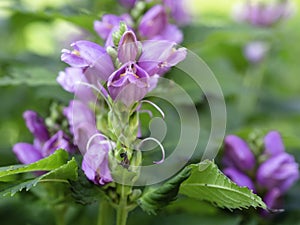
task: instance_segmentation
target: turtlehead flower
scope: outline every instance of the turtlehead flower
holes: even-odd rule
[[[245,186],[254,191],[259,195],[263,195],[263,199],[269,208],[277,208],[281,207],[282,197],[287,190],[299,179],[298,165],[293,156],[285,152],[280,133],[277,131],[270,131],[264,138],[264,150],[259,159],[256,159],[246,142],[240,138],[234,135],[230,135],[225,138],[225,148],[223,162],[225,166],[223,172],[240,186]],[[261,159],[265,160],[261,162]]]
[[[108,78],[107,86],[111,97],[115,100],[120,100],[127,105],[129,105],[141,99],[156,86],[159,75],[161,75],[171,67],[183,60],[186,56],[186,49],[182,48],[178,49],[175,48],[175,43],[167,41],[153,41],[141,43],[137,41],[135,34],[131,31],[126,31],[122,36],[119,42],[117,56],[118,54],[118,59],[123,65]]]
[[[59,149],[63,149],[69,152],[75,152],[74,146],[70,142],[68,137],[61,130],[59,131],[51,137],[50,136],[42,118],[38,116],[36,112],[32,111],[26,111],[23,115],[25,119],[28,128],[34,136],[34,144],[24,143],[18,143],[13,146],[13,151],[16,155],[20,162],[24,164],[29,164],[48,156],[54,153],[55,150]]]
[[[102,81],[106,81],[109,75],[114,71],[114,67],[111,59],[104,48],[100,46],[95,43],[88,41],[82,41],[84,40],[75,42],[71,45],[74,50],[71,51],[66,49],[62,50],[61,60],[73,67],[80,68],[84,69],[84,73],[90,73],[97,78]]]
[[[248,1],[242,5],[237,5],[233,13],[234,18],[238,21],[247,22],[255,26],[259,26],[264,27],[270,26],[280,21],[280,20],[288,18],[292,13],[291,1],[275,1],[268,3],[256,1],[257,2]]]
[[[142,17],[138,27],[139,34],[145,39],[150,40],[166,40],[173,41],[177,43],[181,43],[183,39],[183,37],[182,33],[175,25],[169,24],[168,19],[168,17],[165,8],[161,5],[155,5],[145,13],[146,14]]]

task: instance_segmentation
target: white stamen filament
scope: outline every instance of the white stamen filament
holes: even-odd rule
[[[140,110],[139,113],[147,113],[152,119],[153,115],[152,112],[149,110]]]
[[[165,118],[165,114],[164,113],[159,106],[158,106],[154,103],[148,100],[141,100],[140,103],[142,104],[143,103],[147,103],[153,106],[161,115],[163,119]]]
[[[140,146],[146,141],[152,140],[153,141],[157,143],[161,149],[162,155],[162,159],[158,161],[153,161],[154,164],[160,164],[164,162],[165,158],[165,151],[163,145],[156,139],[152,137],[149,137],[144,139],[139,143],[138,148],[138,150]]]

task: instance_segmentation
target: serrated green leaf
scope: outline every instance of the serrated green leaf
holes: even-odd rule
[[[64,150],[58,150],[53,153],[53,154],[46,158],[44,158],[36,162],[30,164],[24,165],[14,165],[0,168],[0,181],[2,181],[6,180],[6,177],[11,175],[28,172],[39,171],[46,171],[55,169],[61,166],[67,162],[68,158],[68,153]]]
[[[18,182],[10,183],[5,183],[5,182],[0,184],[0,196],[6,196],[10,194],[10,196],[12,196],[16,193],[23,190],[24,189],[27,191],[38,184],[40,182],[61,182],[68,183],[68,180],[76,180],[78,176],[77,173],[77,163],[73,157],[71,160],[57,168],[54,169],[49,172],[42,175],[36,178]]]
[[[215,204],[217,206],[222,208],[235,209],[239,209],[253,207],[260,207],[266,210],[266,206],[262,199],[246,187],[240,187],[233,182],[223,174],[213,162],[208,160],[206,160],[198,164],[194,164],[189,166],[191,169],[191,175],[186,181],[181,184],[179,193],[183,194],[189,197],[194,198],[201,200],[205,200]]]
[[[149,214],[156,214],[156,211],[169,204],[170,202],[175,200],[178,193],[180,184],[190,176],[190,173],[191,169],[187,167],[184,169],[178,174],[174,177],[169,180],[161,186],[156,188],[149,188],[138,201],[139,206],[145,211]]]

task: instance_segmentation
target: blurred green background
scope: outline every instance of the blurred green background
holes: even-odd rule
[[[237,132],[246,133],[251,130],[258,129],[268,130],[275,129],[281,131],[288,152],[293,154],[300,163],[300,71],[299,58],[300,52],[300,14],[296,12],[291,18],[269,28],[259,28],[235,22],[231,17],[232,7],[239,1],[217,0],[208,1],[202,0],[189,0],[194,18],[192,24],[183,28],[185,39],[182,45],[196,53],[207,63],[219,81],[225,96],[228,116],[227,133]],[[103,13],[121,13],[123,9],[115,4],[114,0],[50,0],[0,0],[0,136],[0,166],[15,164],[17,161],[11,150],[14,143],[22,141],[32,142],[32,138],[23,121],[22,114],[27,109],[35,110],[43,116],[47,116],[51,102],[56,101],[66,104],[73,97],[64,91],[56,82],[56,75],[66,66],[59,61],[61,48],[67,48],[75,40],[86,39],[102,43],[93,30],[93,21],[100,18]],[[156,216],[147,216],[139,210],[133,211],[128,224],[163,224],[167,225],[198,224],[211,225],[222,224],[300,224],[300,186],[299,181],[287,194],[285,207],[287,211],[271,219],[260,219],[252,210],[229,212],[215,208],[209,204],[180,198],[178,202],[173,204]],[[51,214],[41,202],[36,201],[34,195],[24,194],[11,199],[7,198],[0,200],[0,214],[1,224],[54,224]],[[243,47],[252,40],[263,40],[269,43],[270,49],[264,61],[258,65],[250,65],[243,55]],[[69,224],[95,224],[98,208],[94,205],[84,207],[75,205],[69,213]],[[197,102],[200,114],[209,117],[206,102]],[[192,94],[194,85],[188,80],[181,83]],[[295,7],[299,9],[300,1],[296,0]]]

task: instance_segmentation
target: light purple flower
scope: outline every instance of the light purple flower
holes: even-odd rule
[[[71,46],[75,49],[71,51],[66,49],[62,50],[61,60],[73,67],[83,68],[85,73],[89,72],[94,74],[99,80],[106,81],[108,77],[114,70],[114,66],[110,57],[104,48],[100,46],[95,43],[88,41],[76,41]]]
[[[94,144],[89,147],[84,155],[82,163],[82,168],[84,172],[88,179],[99,185],[103,185],[109,182],[113,181],[110,171],[109,167],[108,152],[115,146],[112,142],[104,140],[102,140],[97,143]]]
[[[237,185],[247,187],[255,192],[255,188],[254,184],[250,178],[245,174],[236,169],[237,168],[232,167],[228,167],[223,170],[224,174],[227,176],[237,184]]]
[[[162,75],[168,70],[186,58],[187,52],[185,48],[176,48],[176,43],[164,40],[159,40],[155,41],[147,41],[143,42],[142,50],[143,50],[141,55],[138,61],[138,63],[143,69],[147,71],[150,76],[157,74]]]
[[[140,53],[141,46],[140,42],[138,42],[136,37],[135,34],[131,31],[126,31],[122,36],[118,45],[118,58],[121,63],[126,63],[132,61],[130,62],[135,62],[138,56],[139,51]]]
[[[190,3],[186,0],[163,0],[163,3],[168,10],[170,10],[171,15],[174,20],[175,20],[177,24],[181,25],[185,25],[191,22],[191,16],[187,7],[189,4]]]
[[[167,13],[166,15],[165,8],[161,5],[155,5],[155,6],[148,10],[142,18],[140,22],[139,27],[138,29],[140,34],[145,38],[150,39],[157,35],[159,35],[161,31],[163,31],[166,27],[168,23]]]
[[[43,119],[35,112],[30,110],[28,110],[23,113],[23,117],[26,123],[26,125],[27,127],[34,136],[39,142],[44,142],[49,139],[49,133],[47,129]]]
[[[125,104],[129,106],[136,101],[141,100],[147,93],[149,89],[149,74],[145,71],[134,62],[128,62],[110,76],[107,84],[110,95],[114,100],[121,100]]]
[[[284,152],[285,150],[285,149],[280,133],[277,131],[271,131],[264,137],[265,151],[268,155],[273,156]]]
[[[253,64],[261,62],[264,58],[269,49],[268,45],[264,42],[260,41],[255,41],[248,43],[244,48],[244,55],[247,60]]]
[[[102,16],[102,20],[100,21],[95,21],[94,24],[94,29],[101,38],[105,40],[109,38],[109,36],[111,36],[113,28],[116,27],[118,28],[121,21],[122,21],[129,26],[132,24],[132,20],[130,16],[131,15],[126,14],[120,15],[122,16],[118,16],[111,14],[107,14]]]
[[[224,155],[225,153],[224,159],[224,163],[228,166],[233,166],[241,170],[241,171],[250,170],[254,168],[255,164],[255,160],[254,156],[247,143],[242,139],[237,136],[233,135],[227,135],[225,139],[225,150]]]
[[[129,9],[134,7],[135,4],[137,0],[119,0],[120,4],[127,8],[129,8]]]
[[[282,193],[288,190],[299,177],[298,165],[295,161],[294,157],[289,154],[284,152],[271,157],[261,164],[257,171],[257,175],[256,175],[258,183],[265,188],[270,189],[275,187],[279,188]]]
[[[67,118],[69,122],[70,126],[70,130],[73,135],[74,139],[74,144],[77,145],[81,153],[84,155],[86,151],[86,146],[90,137],[96,133],[98,133],[98,131],[96,127],[96,121],[95,114],[91,111],[87,105],[82,102],[78,100],[74,100],[70,102],[69,106],[64,109],[64,114]]]
[[[67,67],[64,71],[59,72],[59,75],[56,80],[66,91],[73,93],[81,100],[85,102],[87,101],[91,101],[95,99],[95,97],[90,87],[85,86],[83,83],[89,83],[87,79],[87,75],[84,74],[82,68],[71,67]]]

